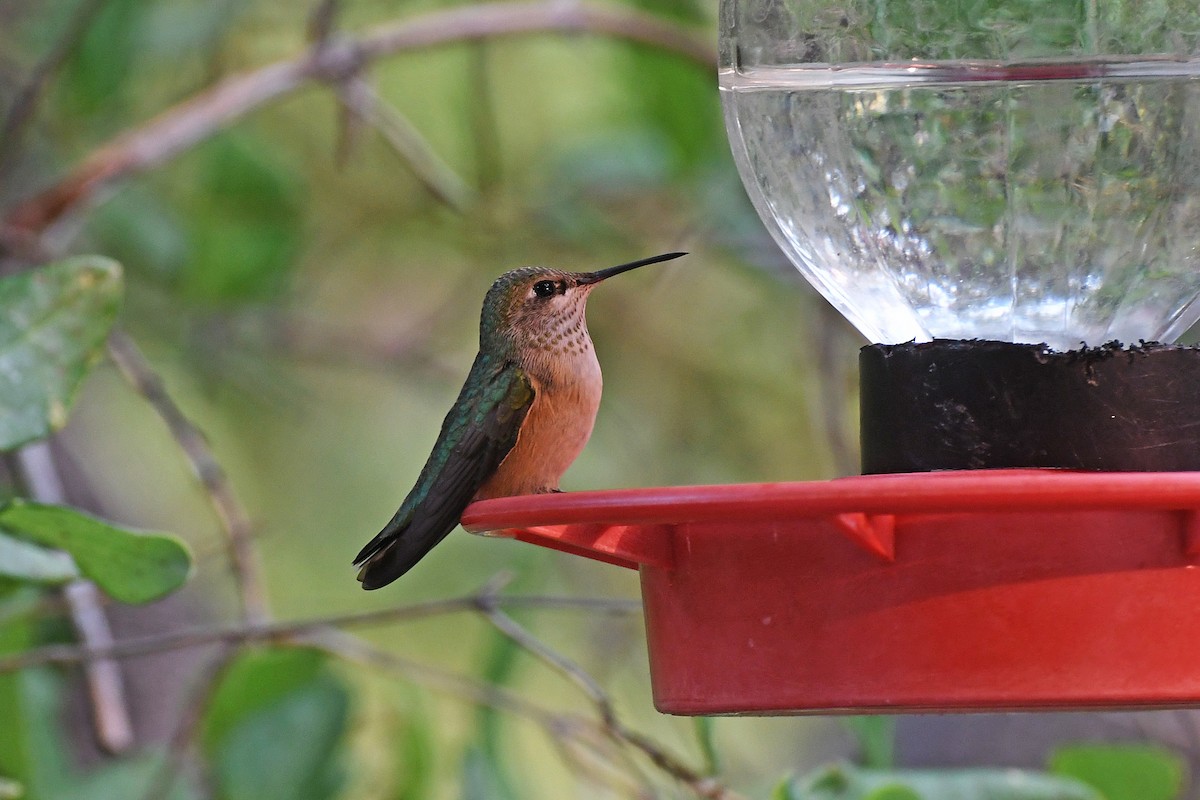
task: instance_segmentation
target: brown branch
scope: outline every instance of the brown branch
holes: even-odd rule
[[[485,591],[480,593],[480,610],[501,633],[564,675],[583,690],[597,711],[601,722],[600,737],[564,739],[558,743],[564,759],[576,765],[579,770],[599,780],[611,781],[611,776],[599,773],[602,767],[616,768],[615,762],[620,759],[630,773],[638,774],[638,766],[621,746],[627,743],[620,734],[620,728],[611,699],[594,678],[570,659],[547,646],[497,608]],[[587,753],[600,758],[599,767],[586,763],[583,758]]]
[[[124,679],[120,665],[113,658],[100,658],[86,663],[85,675],[98,744],[108,753],[118,755],[127,751],[134,743],[134,734],[126,696]],[[85,647],[100,649],[114,645],[114,638],[97,586],[89,580],[76,580],[64,586],[64,595],[76,634]]]
[[[475,192],[440,157],[403,114],[383,101],[368,83],[360,78],[352,78],[340,87],[337,96],[345,108],[356,117],[370,124],[410,168],[417,179],[434,197],[460,212],[465,210],[475,198]]]
[[[469,700],[474,703],[491,707],[532,720],[544,726],[558,728],[558,720],[564,716],[542,707],[513,692],[494,685],[475,680],[463,675],[411,660],[381,649],[336,628],[325,628],[310,632],[297,639],[297,643],[318,647],[340,658],[400,673],[410,680]]]
[[[297,621],[197,628],[118,642],[107,646],[49,645],[0,659],[0,674],[36,665],[86,663],[99,659],[117,659],[213,643],[225,644],[220,655],[198,679],[170,742],[168,759],[145,797],[160,798],[169,790],[193,740],[196,720],[228,658],[242,645],[258,642],[318,647],[338,657],[395,672],[412,681],[530,720],[542,727],[570,762],[596,779],[611,782],[616,779],[579,760],[585,752],[601,758],[600,764],[620,774],[616,761],[622,753],[603,747],[605,739],[634,748],[666,774],[680,781],[699,797],[717,800],[740,800],[740,796],[713,778],[688,767],[651,738],[625,726],[616,715],[610,698],[590,674],[566,657],[552,650],[504,613],[500,608],[569,609],[601,613],[637,613],[641,603],[618,599],[498,595],[505,581],[499,576],[472,595],[391,608]],[[586,692],[600,719],[549,710],[511,691],[383,651],[346,632],[341,628],[410,621],[455,612],[480,612],[513,641],[571,679]]]
[[[645,12],[617,6],[608,7],[587,3],[565,3],[560,0],[536,0],[532,2],[495,2],[441,10],[371,29],[359,37],[321,41],[301,55],[228,78],[103,145],[57,183],[13,208],[0,225],[6,240],[22,241],[30,234],[38,234],[96,197],[103,188],[159,165],[257,109],[314,81],[338,83],[359,72],[366,63],[402,52],[489,38],[552,32],[605,35],[663,49],[715,70],[715,47],[705,38]]]
[[[230,564],[239,593],[243,620],[252,624],[264,622],[270,616],[257,553],[253,545],[251,521],[236,496],[223,469],[215,459],[201,432],[188,420],[167,392],[161,379],[154,371],[133,340],[118,330],[109,336],[108,353],[123,376],[161,417],[195,472],[219,518],[227,541]]]
[[[84,671],[96,741],[102,749],[112,754],[124,753],[134,743],[134,735],[120,666],[114,659],[101,657],[87,662]],[[102,594],[90,580],[76,579],[65,585],[62,596],[76,634],[83,647],[101,649],[112,646],[114,641],[112,630],[104,611]],[[16,467],[28,496],[44,503],[63,504],[67,501],[66,491],[48,441],[41,440],[24,446],[16,453]]]
[[[596,730],[578,729],[573,737],[559,736],[550,738],[552,743],[567,766],[582,777],[598,785],[608,786],[615,792],[638,799],[653,800],[659,795],[639,765],[630,758],[627,750],[614,741],[605,731],[597,726]]]
[[[336,19],[340,12],[340,0],[320,0],[310,13],[308,18],[307,29],[308,39],[319,46],[328,42],[332,36],[335,29]]]
[[[714,43],[657,16],[625,7],[553,0],[549,2],[484,3],[459,7],[381,26],[372,30],[360,40],[362,55],[369,60],[402,51],[442,45],[449,43],[535,33],[556,32],[606,35],[673,52],[706,68],[716,69],[716,53]]]
[[[411,621],[448,613],[477,611],[480,606],[480,594],[430,601],[390,608],[302,620],[253,624],[241,623],[225,626],[199,626],[146,637],[125,639],[103,647],[71,645],[48,645],[0,658],[0,674],[39,665],[87,663],[96,659],[120,659],[222,642],[232,644],[271,641],[287,641],[322,629],[358,627]],[[515,608],[575,610],[612,614],[640,613],[641,602],[620,599],[532,596],[491,596],[488,602],[499,606]]]
[[[480,595],[480,612],[501,632],[518,645],[538,658],[581,688],[591,701],[600,717],[604,730],[614,738],[630,745],[640,751],[660,769],[685,785],[700,797],[716,800],[739,800],[740,796],[713,777],[691,768],[648,737],[625,726],[617,717],[612,700],[593,677],[570,659],[551,648],[498,608],[490,605],[488,596]]]
[[[338,110],[334,154],[335,162],[339,169],[344,166],[357,140],[361,128],[365,120],[360,116],[356,116],[347,103],[345,96],[350,90],[350,83],[358,77],[356,73],[352,73],[332,87],[341,104]],[[314,51],[327,47],[332,40],[337,27],[337,19],[341,11],[341,0],[319,0],[310,13],[307,22],[307,38],[312,43]]]
[[[546,645],[521,626],[511,617],[495,606],[492,597],[484,595],[480,597],[479,609],[492,625],[518,645],[534,655],[574,683],[586,694],[595,707],[604,723],[611,726],[616,720],[615,710],[607,694],[594,678],[573,661]]]
[[[306,644],[318,647],[339,658],[396,674],[405,679],[471,702],[496,709],[539,725],[570,766],[579,766],[588,777],[613,782],[609,776],[599,777],[593,768],[579,764],[579,753],[572,749],[572,745],[605,758],[597,749],[595,743],[608,737],[608,731],[602,723],[581,715],[554,711],[539,705],[511,691],[396,655],[336,629],[326,629],[306,638]]]
[[[307,79],[308,58],[271,65],[247,74],[233,77],[159,115],[140,127],[127,131],[96,150],[58,183],[13,208],[7,216],[4,227],[20,232],[37,234],[90,200],[110,184],[157,166],[222,129],[254,109],[297,88]]]

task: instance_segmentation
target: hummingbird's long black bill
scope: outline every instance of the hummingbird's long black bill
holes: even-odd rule
[[[597,283],[615,275],[644,266],[674,259],[686,255],[686,252],[672,252],[658,255],[584,274],[578,280],[578,284],[590,284]]]

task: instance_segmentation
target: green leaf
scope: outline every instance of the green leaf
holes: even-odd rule
[[[1175,754],[1153,745],[1092,745],[1088,744],[1060,748],[1049,759],[1049,768],[1053,773],[1072,777],[1091,785],[1101,792],[1106,800],[1172,800],[1180,796],[1183,787],[1184,769],[1182,762]]]
[[[863,766],[881,769],[892,768],[894,761],[894,746],[896,722],[894,717],[878,715],[848,716],[844,720],[857,739],[861,750]]]
[[[29,781],[28,773],[29,761],[25,742],[26,731],[21,712],[22,677],[27,670],[0,675],[0,718],[8,734],[0,737],[0,773],[25,786]],[[6,655],[20,652],[31,645],[31,627],[26,619],[6,620],[0,627],[0,654]]]
[[[19,540],[0,532],[0,574],[27,582],[59,584],[79,576],[73,560],[65,553],[55,550],[50,550]]]
[[[223,800],[326,800],[335,796],[345,781],[341,761],[342,741],[347,731],[349,694],[344,686],[322,662],[317,673],[307,681],[295,686],[298,671],[284,677],[291,688],[281,694],[274,686],[272,673],[262,669],[264,661],[245,666],[234,687],[222,686],[220,691],[240,693],[253,686],[274,696],[268,703],[255,702],[247,713],[231,718],[225,710],[221,735],[206,737],[206,746],[218,795]]]
[[[221,797],[231,800],[321,800],[335,796],[342,782],[342,773],[331,764],[346,727],[348,695],[340,685],[326,678],[290,694],[279,703],[250,716],[232,730],[215,755],[214,771]]]
[[[142,51],[142,28],[145,12],[152,4],[139,0],[107,0],[90,22],[82,39],[73,50],[64,70],[63,87],[69,100],[80,113],[89,114],[119,108],[118,100],[133,69],[135,57]]]
[[[160,753],[146,753],[108,762],[104,766],[74,777],[68,798],[81,800],[126,800],[143,796],[147,786],[151,785],[162,769],[164,758]],[[168,800],[198,800],[197,796],[186,780],[178,778],[167,795]]]
[[[302,205],[299,181],[293,173],[272,157],[269,144],[246,136],[227,133],[214,138],[196,150],[199,161],[199,191],[194,206],[185,212],[190,224],[192,255],[178,275],[182,293],[195,302],[214,305],[267,301],[283,288],[301,244]]]
[[[1006,769],[920,770],[883,770],[858,768],[851,765],[835,765],[818,771],[800,780],[792,788],[791,800],[1106,800],[1100,794],[1085,784],[1070,778],[1029,771]]]
[[[121,602],[135,604],[157,599],[179,588],[187,580],[191,563],[190,553],[181,541],[171,536],[155,533],[140,533],[114,526],[70,508],[14,500],[0,508],[0,528],[22,539],[68,552],[81,574],[95,582],[106,594]]]
[[[245,651],[227,667],[219,685],[208,704],[201,733],[201,740],[207,750],[212,750],[247,716],[280,702],[290,694],[317,680],[328,668],[326,655],[320,651],[308,648],[263,648]]]
[[[0,713],[5,735],[0,737],[0,770],[15,777],[29,800],[121,800],[141,796],[162,765],[162,755],[150,754],[108,761],[88,771],[79,771],[69,761],[70,746],[65,740],[62,723],[63,683],[61,678],[50,669],[26,669],[0,679]],[[168,795],[169,800],[194,800],[195,796],[181,781]],[[0,778],[0,800],[4,798],[3,790],[4,780]]]
[[[0,576],[0,654],[10,651],[5,649],[12,644],[12,629],[21,626],[31,617],[38,613],[44,599],[40,589],[27,583]]]
[[[122,276],[119,264],[108,259],[88,256],[70,259],[0,280],[0,451],[43,437],[66,424],[67,412],[83,379],[102,353],[103,345],[117,313],[122,295]]]
[[[66,757],[69,750],[56,723],[62,700],[61,681],[50,669],[36,668],[5,675],[0,683],[0,710],[4,715],[5,736],[0,736],[0,770],[21,783],[30,798],[52,798],[68,796],[70,765]]]

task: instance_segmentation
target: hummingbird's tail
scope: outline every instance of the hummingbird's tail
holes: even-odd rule
[[[447,536],[457,523],[457,516],[447,524],[429,525],[415,524],[411,514],[403,515],[398,513],[359,553],[354,560],[354,566],[359,567],[358,578],[364,589],[371,590],[386,586],[407,572]]]

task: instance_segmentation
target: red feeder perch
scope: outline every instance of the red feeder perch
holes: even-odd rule
[[[858,476],[824,482],[642,489],[504,498],[475,503],[462,520],[471,532],[490,531],[640,571],[655,705],[664,713],[689,714],[1000,710],[1126,706],[1157,707],[1200,702],[1200,638],[1193,635],[1200,595],[1200,473],[1082,473],[1036,470]]]

